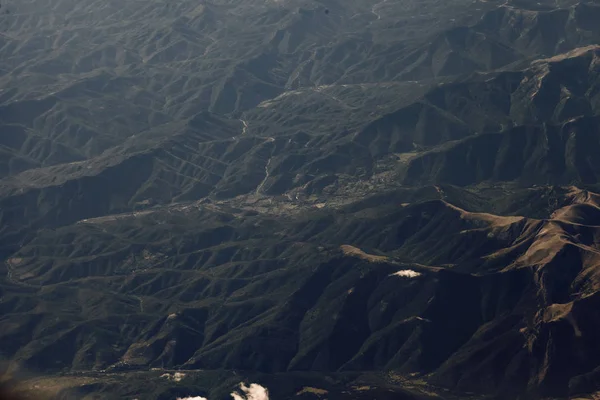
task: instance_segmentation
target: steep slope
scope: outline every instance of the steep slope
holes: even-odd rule
[[[149,366],[211,369],[222,368],[274,372],[289,370],[317,371],[391,369],[404,373],[431,374],[431,381],[465,391],[496,391],[508,397],[519,393],[563,395],[580,388],[597,366],[596,343],[589,340],[595,330],[594,304],[597,288],[597,229],[592,220],[600,205],[595,194],[574,189],[563,194],[566,204],[546,220],[468,212],[440,200],[420,202],[390,210],[359,207],[354,213],[326,214],[320,211],[276,220],[261,216],[238,218],[209,207],[154,212],[116,219],[92,220],[40,236],[9,259],[7,266],[13,283],[5,289],[5,309],[13,327],[3,337],[25,337],[23,348],[3,347],[3,354],[29,368],[79,370]],[[93,323],[83,316],[91,313],[97,316]],[[114,329],[126,321],[127,331]],[[585,348],[585,352],[563,350]]]

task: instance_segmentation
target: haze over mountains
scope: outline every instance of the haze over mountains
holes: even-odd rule
[[[34,389],[58,398],[225,399],[242,381],[268,387],[272,399],[478,399],[593,398],[600,389],[600,257],[600,13],[599,1],[359,0],[143,0],[7,0],[0,18],[0,321],[0,353],[12,375],[32,374],[18,389]],[[169,379],[177,370],[185,379]]]

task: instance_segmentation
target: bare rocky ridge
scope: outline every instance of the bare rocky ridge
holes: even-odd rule
[[[598,238],[600,222],[599,108],[600,104],[600,4],[594,1],[307,1],[186,1],[27,0],[3,3],[0,25],[0,282],[0,354],[13,374],[32,372],[24,387],[40,387],[61,398],[175,398],[194,394],[223,399],[240,380],[262,380],[276,399],[353,399],[558,398],[592,396],[600,386]],[[181,370],[188,378],[175,382],[161,375]]]

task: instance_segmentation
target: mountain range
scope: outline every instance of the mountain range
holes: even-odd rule
[[[227,398],[240,383],[256,383],[268,388],[272,399],[595,399],[600,393],[600,146],[600,6],[597,0],[449,0],[213,0],[209,1],[109,0],[5,0],[0,9],[0,280],[0,352],[9,386],[33,398],[125,399]]]

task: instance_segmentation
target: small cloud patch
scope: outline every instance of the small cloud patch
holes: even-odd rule
[[[207,398],[199,396],[192,396],[194,397],[177,398],[177,400],[208,400]]]
[[[408,269],[409,270],[401,270],[394,273],[389,276],[394,276],[408,278],[415,278],[422,275],[422,274],[416,271]]]
[[[253,383],[247,386],[241,382],[239,389],[243,394],[240,394],[236,392],[233,392],[229,395],[235,400],[269,400],[269,395],[268,390],[264,387],[260,385]]]
[[[177,382],[180,382],[186,376],[184,373],[178,372],[176,372],[172,374],[168,373],[166,373],[160,376],[160,377]],[[192,399],[196,399],[194,398],[189,398]]]

